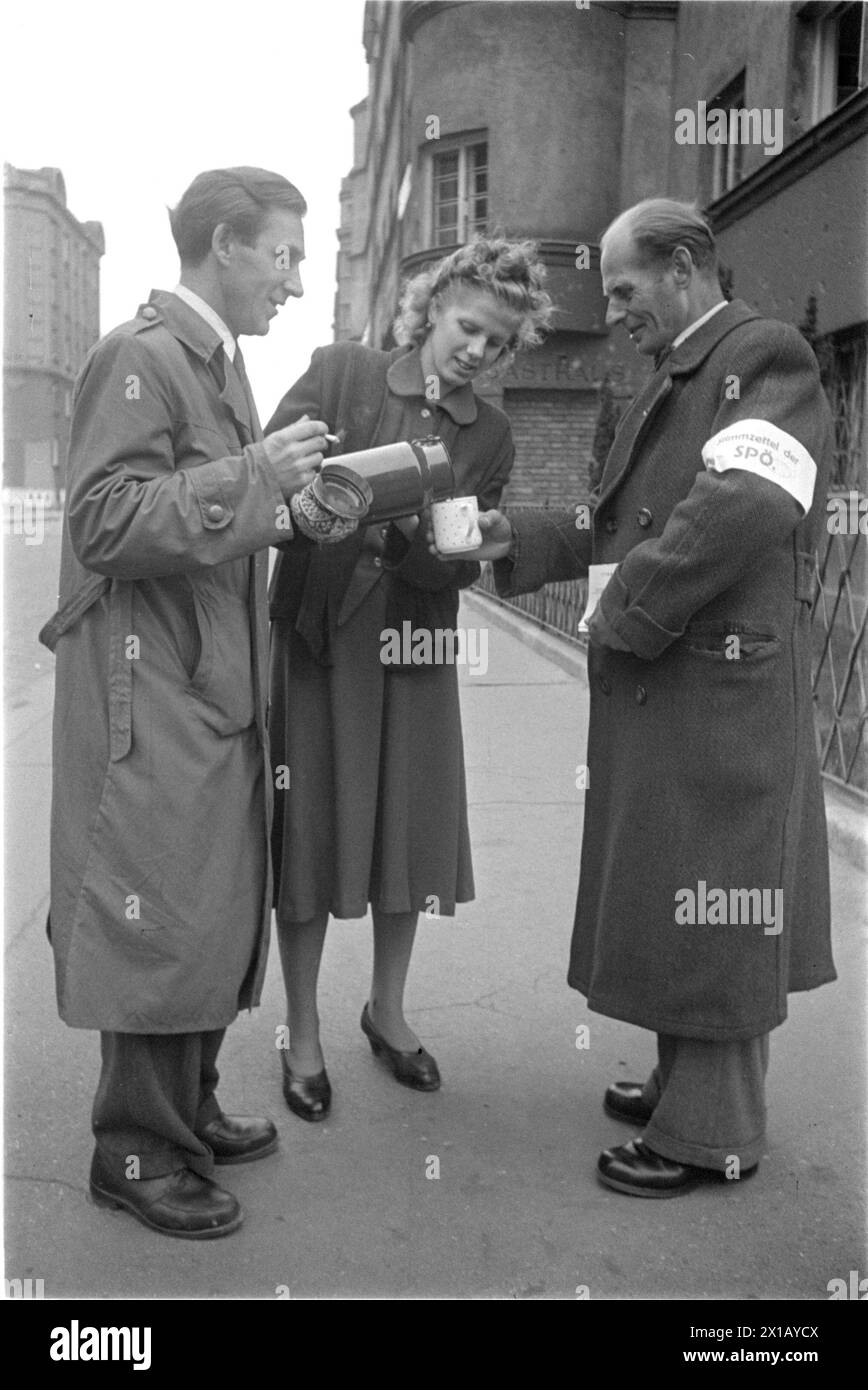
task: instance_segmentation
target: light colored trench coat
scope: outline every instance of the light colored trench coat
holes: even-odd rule
[[[284,498],[261,444],[259,427],[215,331],[177,297],[157,291],[133,320],[116,329],[92,349],[77,383],[72,428],[58,618],[43,636],[56,649],[50,923],[60,1015],[73,1026],[134,1033],[176,1033],[217,1029],[260,998],[271,913],[267,848],[272,794],[264,724],[267,683],[267,545],[287,535],[278,529]]]

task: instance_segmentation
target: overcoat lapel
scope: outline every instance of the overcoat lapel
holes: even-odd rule
[[[606,463],[601,481],[598,510],[624,480],[633,462],[641,435],[656,412],[671,390],[672,381],[665,363],[648,380],[619,425]]]
[[[220,400],[231,416],[240,443],[244,446],[262,437],[253,401],[248,401],[238,374],[232,367],[224,351],[213,356],[211,366],[218,383]]]

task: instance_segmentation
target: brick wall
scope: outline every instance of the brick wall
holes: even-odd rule
[[[598,406],[598,393],[594,390],[577,391],[555,390],[506,390],[503,399],[503,407],[510,419],[516,448],[516,462],[503,499],[505,505],[525,502],[544,503],[557,507],[573,505],[587,496],[589,470]]]

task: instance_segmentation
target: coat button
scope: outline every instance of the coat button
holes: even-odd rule
[[[604,524],[606,530],[610,535],[616,532],[618,528],[618,523],[616,517],[608,517]]]
[[[209,520],[216,522],[220,521],[224,518],[225,512],[223,507],[218,504],[212,504],[207,509],[206,514]]]
[[[158,312],[156,308],[150,305],[145,305],[141,311],[141,315],[144,319],[153,320],[158,317]]]
[[[422,408],[420,412],[422,418],[428,419],[431,415],[431,411],[427,408]]]
[[[645,528],[649,527],[651,525],[653,518],[651,511],[647,508],[642,508],[637,515],[637,520],[640,527]]]
[[[611,683],[607,677],[600,677],[600,688],[604,694],[609,695],[611,692]]]
[[[647,698],[647,693],[645,687],[641,685],[638,685],[635,693],[635,698],[638,705],[645,705]]]
[[[382,560],[380,556],[376,556],[373,561],[374,566],[378,568],[382,566]]]
[[[380,535],[384,540],[388,538],[389,533],[389,529],[388,525],[385,525],[380,528]]]

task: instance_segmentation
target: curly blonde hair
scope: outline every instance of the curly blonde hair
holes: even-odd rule
[[[428,316],[431,301],[458,287],[488,292],[504,307],[522,316],[519,326],[507,347],[509,353],[538,346],[550,324],[556,307],[543,286],[547,271],[539,256],[538,244],[532,240],[511,241],[501,235],[488,238],[478,237],[413,277],[404,286],[393,330],[396,342],[422,345],[430,331]]]

